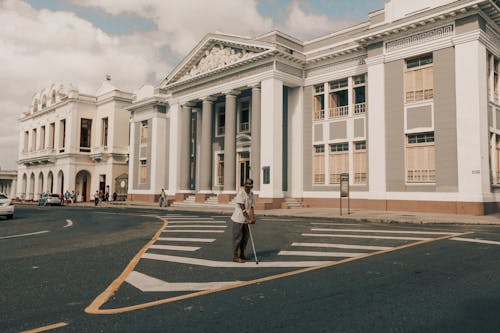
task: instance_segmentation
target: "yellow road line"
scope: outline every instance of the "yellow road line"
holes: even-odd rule
[[[68,324],[64,322],[59,322],[61,323],[58,323],[30,330],[20,332],[23,333],[34,333],[47,331],[58,328],[63,327],[68,325]]]
[[[89,306],[84,311],[90,314],[116,314],[128,312],[178,301],[210,294],[269,281],[300,274],[307,272],[338,265],[345,263],[395,251],[428,243],[466,235],[474,232],[466,232],[457,234],[453,234],[431,239],[416,242],[389,249],[369,253],[356,257],[348,258],[341,260],[320,265],[256,279],[233,284],[214,289],[206,290],[145,303],[120,308],[110,309],[99,309],[116,291],[136,265],[142,255],[153,242],[157,239],[168,223],[164,220],[165,224],[157,233],[153,239],[138,253],[120,276]]]
[[[157,217],[163,221],[163,225],[157,232],[149,242],[141,249],[127,266],[117,279],[116,279],[86,308],[84,312],[91,314],[98,314],[104,311],[99,309],[103,304],[107,302],[110,297],[112,297],[127,277],[134,269],[140,260],[142,256],[153,243],[159,238],[163,231],[168,225],[168,221],[160,217]]]

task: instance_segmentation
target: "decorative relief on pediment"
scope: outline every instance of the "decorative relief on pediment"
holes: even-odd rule
[[[435,29],[416,34],[406,37],[392,41],[386,42],[385,47],[386,52],[391,52],[399,50],[410,47],[416,45],[423,44],[423,43],[436,40],[450,36],[453,36],[454,32],[454,27],[452,24],[444,26]]]
[[[197,75],[203,73],[213,70],[217,68],[223,67],[228,65],[251,57],[257,53],[243,49],[239,49],[221,45],[217,44],[210,49],[205,51],[205,53],[198,63],[192,67],[189,71],[180,78],[180,80],[188,79]]]

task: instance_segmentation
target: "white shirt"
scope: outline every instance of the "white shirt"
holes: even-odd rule
[[[247,194],[244,190],[240,190],[234,200],[235,206],[236,204],[235,209],[231,218],[232,221],[238,223],[246,223],[246,219],[240,206],[240,204],[244,204],[245,208],[249,214],[251,208],[254,206],[254,196],[252,190],[251,192]]]

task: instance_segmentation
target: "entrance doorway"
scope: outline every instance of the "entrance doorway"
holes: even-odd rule
[[[76,200],[79,201],[85,202],[91,199],[89,195],[91,192],[90,185],[91,177],[89,172],[85,170],[82,170],[77,173],[75,181],[75,188]]]
[[[250,178],[250,154],[247,150],[246,152],[242,152],[238,153],[238,166],[239,180],[239,184],[241,187],[244,186],[245,182],[246,179]]]

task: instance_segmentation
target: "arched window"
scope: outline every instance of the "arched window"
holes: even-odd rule
[[[33,110],[34,112],[38,111],[38,99],[35,99],[33,105]]]
[[[51,96],[51,104],[55,104],[56,102],[56,92],[57,91],[53,90]]]
[[[47,105],[47,100],[46,95],[43,95],[42,100],[42,108],[45,108]]]

